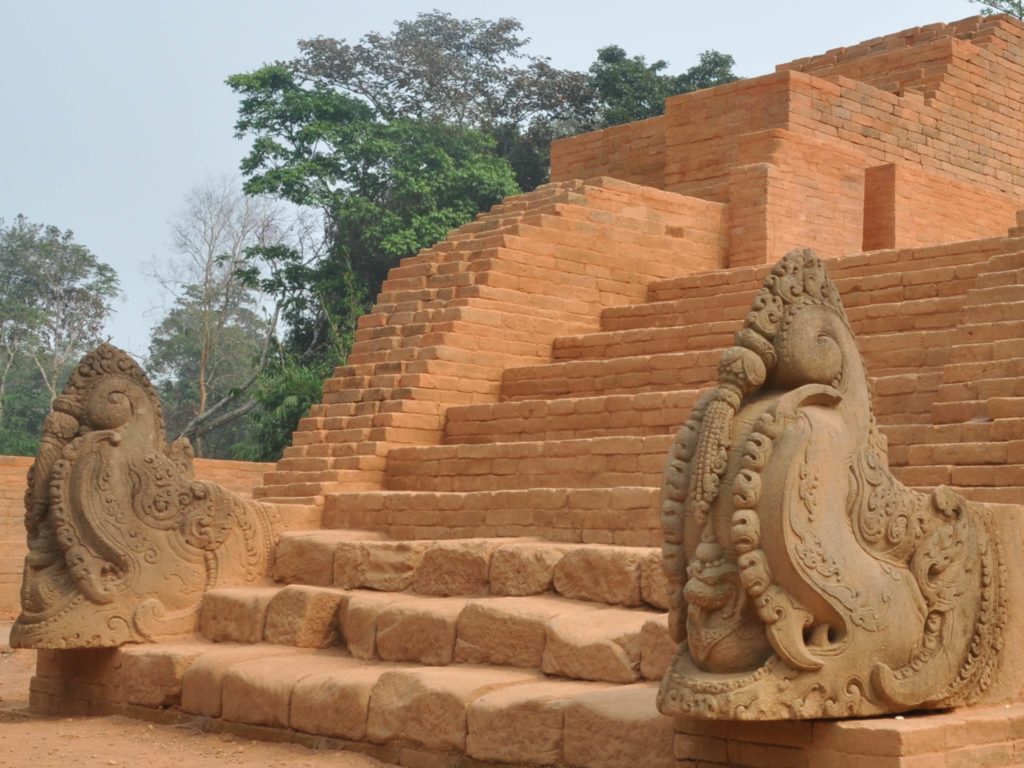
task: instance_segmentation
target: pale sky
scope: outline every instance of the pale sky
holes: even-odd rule
[[[700,52],[712,48],[735,56],[737,75],[754,76],[772,72],[775,64],[909,28],[974,15],[980,7],[965,0],[863,0],[856,2],[734,0],[728,3],[653,0],[566,2],[528,0],[459,2],[399,0],[174,0],[0,0],[0,217],[6,221],[23,212],[30,220],[72,229],[77,240],[118,271],[125,294],[107,328],[114,343],[145,359],[150,328],[159,321],[166,299],[144,272],[145,264],[171,255],[169,223],[189,190],[205,177],[236,172],[245,147],[232,137],[237,100],[224,83],[226,76],[296,55],[296,41],[320,35],[355,40],[368,31],[389,32],[393,21],[437,8],[462,18],[512,16],[522,21],[533,54],[548,56],[556,67],[586,70],[599,48],[612,43],[653,60],[666,59],[673,74],[694,65]]]

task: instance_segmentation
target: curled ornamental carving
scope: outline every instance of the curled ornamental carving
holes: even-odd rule
[[[732,346],[721,355],[717,385],[700,399],[670,449],[663,485],[664,560],[671,590],[670,628],[680,647],[659,692],[659,708],[668,715],[724,719],[784,719],[856,716],[958,705],[977,699],[988,686],[999,658],[1006,597],[1004,565],[989,511],[942,487],[927,495],[904,487],[889,471],[885,441],[874,421],[866,372],[840,298],[821,261],[810,250],[796,250],[772,268]]]
[[[105,343],[83,358],[45,421],[39,450],[29,474],[25,520],[28,542],[21,593],[22,612],[11,630],[11,646],[39,648],[109,647],[193,633],[202,593],[215,586],[251,583],[266,575],[280,526],[273,507],[243,499],[217,485],[194,479],[192,448],[185,439],[167,445],[159,398],[144,372],[127,353]]]

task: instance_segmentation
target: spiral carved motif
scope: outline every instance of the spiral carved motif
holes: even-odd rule
[[[866,371],[838,293],[821,262],[810,250],[793,250],[771,270],[732,346],[722,353],[717,386],[701,398],[670,450],[663,485],[664,560],[670,586],[670,625],[680,648],[660,687],[659,706],[668,715],[728,719],[776,719],[857,716],[963,704],[982,697],[999,667],[1007,599],[1006,568],[990,512],[943,487],[927,495],[904,487],[889,471],[884,440],[875,426]]]
[[[11,646],[35,648],[109,647],[190,634],[195,628],[199,603],[204,591],[214,586],[251,583],[263,578],[269,569],[280,525],[273,507],[243,499],[215,484],[194,480],[191,446],[183,439],[167,445],[159,398],[144,372],[125,352],[104,343],[81,360],[45,422],[39,451],[31,469],[25,501],[29,552],[26,558],[21,593],[22,611],[11,631]]]

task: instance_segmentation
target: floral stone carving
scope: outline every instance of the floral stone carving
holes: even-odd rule
[[[943,486],[926,495],[903,486],[889,471],[886,444],[875,425],[865,368],[839,296],[821,261],[809,250],[792,251],[773,268],[734,342],[720,357],[718,385],[699,400],[670,450],[663,486],[664,553],[673,605],[669,623],[680,648],[660,687],[659,709],[672,716],[748,720],[858,716],[969,703],[984,697],[1001,662],[1007,607],[1007,572],[991,507],[969,502]]]
[[[26,500],[28,544],[21,595],[22,611],[11,631],[11,646],[32,648],[114,647],[125,643],[150,641],[194,632],[203,591],[216,586],[254,582],[267,574],[280,523],[272,507],[241,498],[214,484],[193,479],[192,448],[184,438],[167,445],[159,398],[144,372],[125,352],[105,343],[82,359],[46,420],[38,453],[30,472]]]

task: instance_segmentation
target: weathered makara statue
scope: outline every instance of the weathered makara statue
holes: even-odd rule
[[[792,251],[773,268],[732,346],[720,357],[718,385],[698,402],[671,449],[664,479],[662,510],[666,537],[665,562],[673,594],[670,626],[681,647],[659,690],[659,708],[668,715],[726,719],[776,719],[856,716],[967,704],[984,694],[999,663],[1006,606],[1005,567],[988,508],[968,502],[944,486],[927,495],[904,487],[889,471],[886,445],[874,422],[866,372],[836,288],[811,250]]]
[[[183,439],[167,445],[159,398],[142,369],[124,352],[105,343],[83,358],[46,420],[38,454],[30,471],[26,502],[28,545],[21,595],[22,611],[11,632],[11,646],[38,648],[110,647],[126,643],[151,641],[193,632],[203,591],[218,585],[250,583],[268,571],[279,524],[272,507],[243,499],[214,484],[194,480],[190,443]]]

